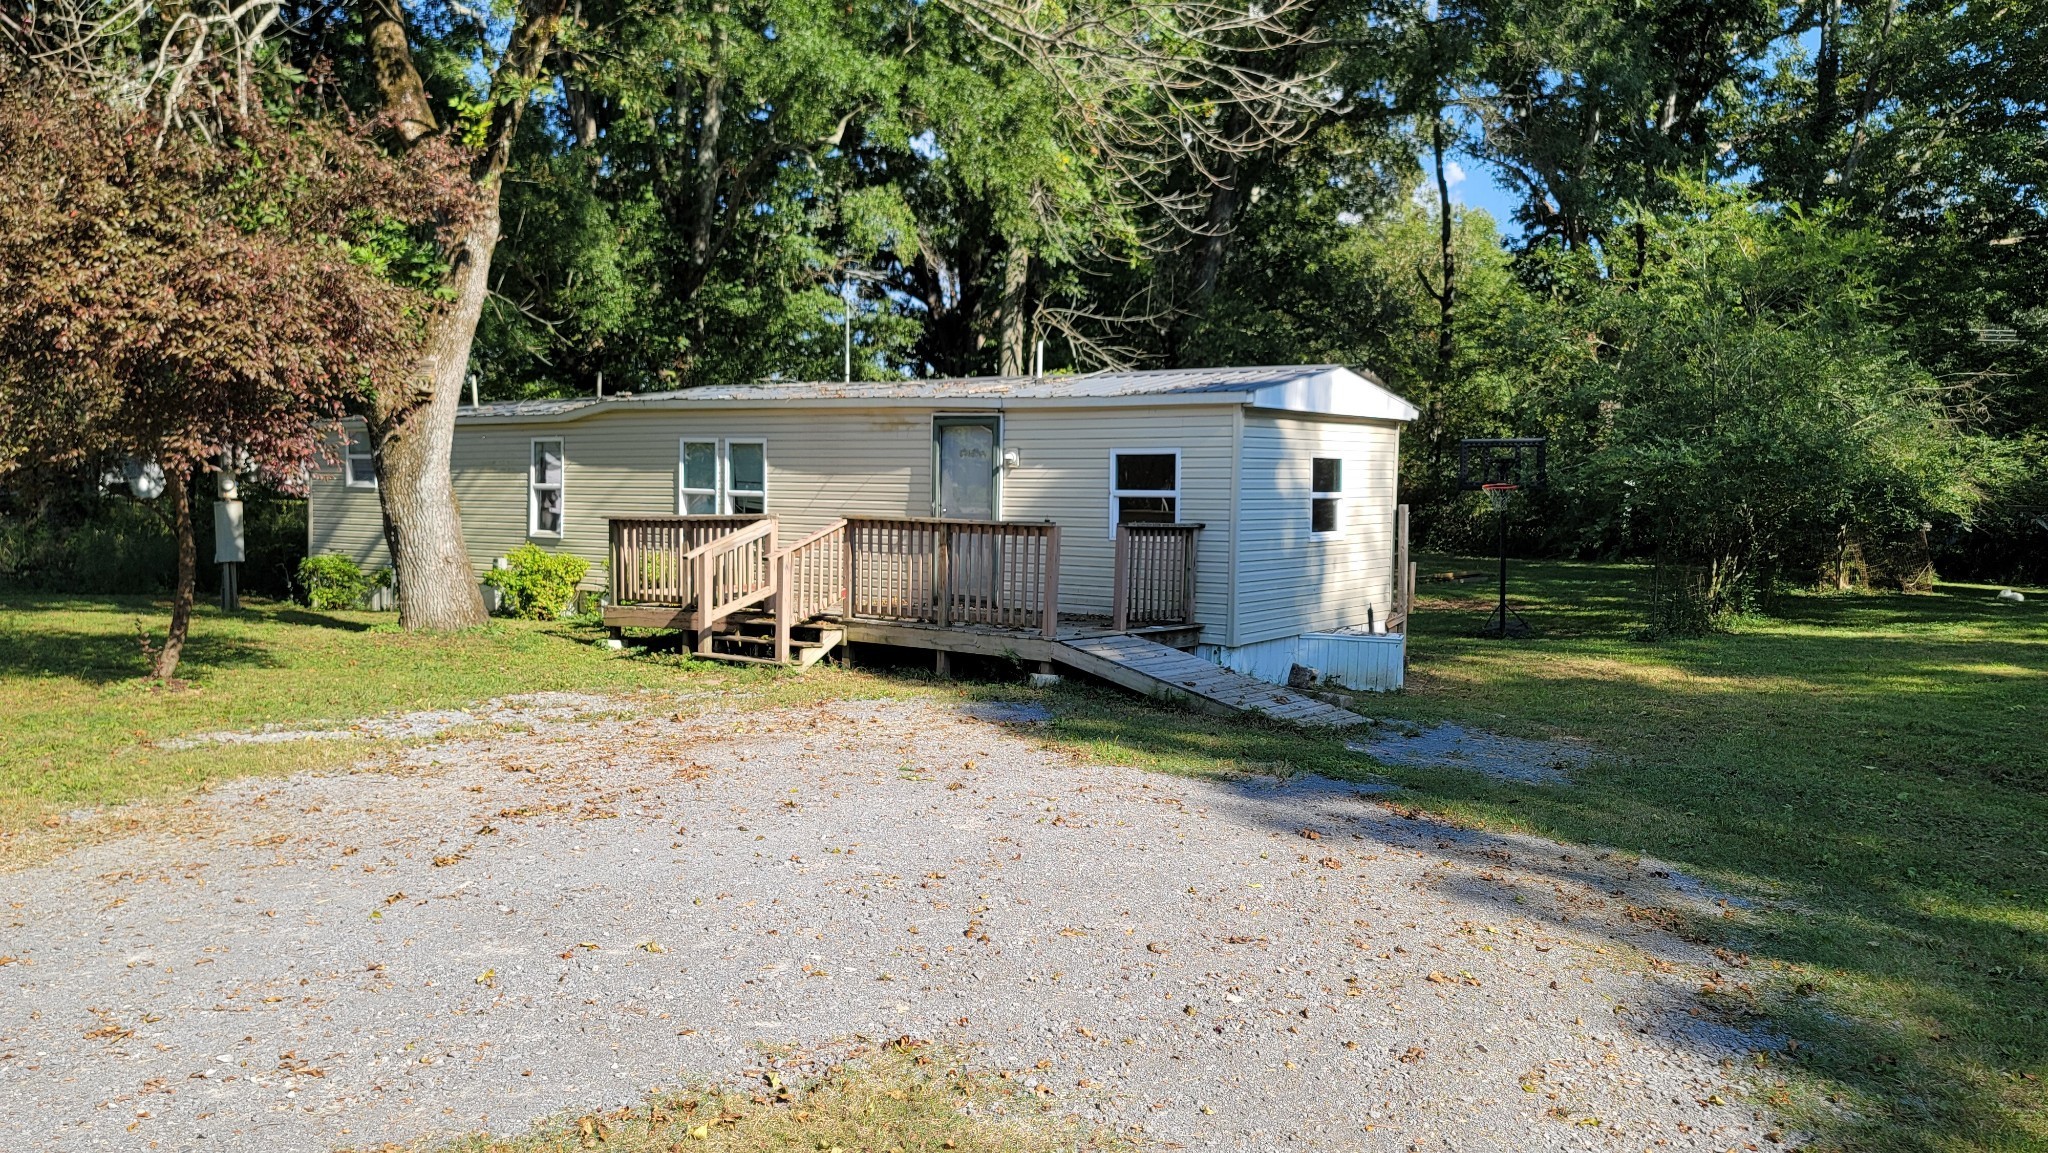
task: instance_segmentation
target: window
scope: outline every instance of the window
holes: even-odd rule
[[[745,515],[766,513],[765,441],[757,440],[705,440],[685,439],[680,442],[678,477],[678,510],[684,515]]]
[[[1335,458],[1312,458],[1311,530],[1319,536],[1337,535],[1341,528],[1340,506],[1342,490],[1342,460]]]
[[[559,439],[537,439],[532,442],[529,511],[529,535],[561,537],[563,524],[563,483],[564,463],[563,442]]]
[[[683,515],[715,515],[719,509],[718,462],[718,445],[716,441],[685,441],[681,445],[680,455],[678,508]]]
[[[1178,450],[1160,451],[1115,450],[1111,455],[1112,536],[1117,525],[1137,523],[1174,523],[1178,518]]]
[[[348,487],[377,488],[372,450],[366,437],[346,435],[345,458],[345,482]]]
[[[727,513],[731,515],[765,514],[766,496],[765,444],[759,441],[727,441]]]

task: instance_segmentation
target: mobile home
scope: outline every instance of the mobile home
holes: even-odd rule
[[[649,394],[485,404],[461,410],[452,460],[467,548],[480,572],[526,541],[586,558],[609,625],[683,629],[704,654],[806,661],[849,639],[1064,661],[1048,644],[1081,637],[1138,636],[1270,683],[1315,676],[1359,689],[1400,685],[1406,598],[1405,517],[1395,497],[1400,430],[1417,410],[1370,377],[1336,365],[834,384],[770,383]],[[309,549],[387,564],[373,462],[357,428],[310,485]]]

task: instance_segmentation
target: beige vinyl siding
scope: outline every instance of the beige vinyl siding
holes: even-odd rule
[[[1022,408],[1003,412],[949,408],[795,408],[627,411],[564,421],[461,422],[452,457],[467,549],[479,573],[528,538],[527,470],[533,439],[560,437],[565,455],[562,536],[534,538],[545,549],[575,552],[593,564],[585,587],[605,587],[609,517],[675,515],[681,440],[765,439],[768,483],[767,506],[790,541],[845,515],[932,516],[932,421],[936,415],[1001,415],[1003,447],[1017,450],[1021,462],[999,480],[1002,518],[1054,521],[1062,525],[1061,608],[1066,613],[1107,615],[1111,611],[1110,454],[1115,449],[1180,451],[1180,520],[1206,523],[1198,544],[1197,613],[1210,643],[1222,643],[1229,611],[1236,406],[1220,404],[1131,407]],[[313,483],[310,535],[317,551],[343,551],[384,564],[380,516],[374,490],[345,489],[338,471]]]
[[[888,410],[822,412],[816,409],[610,412],[566,422],[509,422],[458,426],[454,458],[455,480],[469,554],[480,572],[528,538],[527,466],[535,439],[561,439],[565,458],[562,536],[531,538],[544,549],[574,553],[592,562],[585,587],[604,588],[609,545],[608,518],[676,515],[680,450],[682,440],[765,440],[768,508],[786,539],[795,540],[841,515],[928,515],[931,455],[929,414]]]
[[[1014,520],[1055,520],[1061,525],[1061,610],[1066,613],[1107,615],[1112,609],[1114,544],[1110,531],[1111,452],[1117,450],[1180,451],[1178,520],[1206,524],[1198,540],[1197,619],[1205,625],[1204,640],[1220,644],[1228,617],[1231,498],[1234,406],[1179,405],[1135,408],[1014,409],[1005,414],[1004,447],[1018,450],[1021,461],[1002,478],[1002,516]]]
[[[1394,516],[1398,453],[1398,425],[1330,417],[1295,417],[1248,409],[1243,422],[1240,484],[1236,624],[1231,644],[1240,645],[1366,623],[1368,605],[1376,622],[1383,622],[1391,607]],[[1312,458],[1321,456],[1343,460],[1342,527],[1333,539],[1315,537],[1310,528]]]
[[[308,481],[308,555],[341,554],[372,571],[390,565],[377,489],[347,486],[341,436],[329,436],[321,453],[314,458]],[[364,435],[361,421],[347,421],[343,426],[357,437]]]

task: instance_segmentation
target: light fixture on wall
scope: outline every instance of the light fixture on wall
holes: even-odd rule
[[[1013,469],[1021,463],[1021,453],[1015,448],[1005,446],[1001,452],[1001,466],[1005,469]]]

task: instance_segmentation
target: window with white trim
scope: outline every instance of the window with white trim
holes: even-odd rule
[[[726,444],[726,512],[730,515],[763,514],[766,510],[767,484],[765,460],[765,442],[728,440]]]
[[[702,439],[682,438],[679,447],[677,510],[683,515],[740,515],[761,514],[766,512],[767,483],[764,439]]]
[[[560,537],[563,531],[564,461],[563,441],[559,439],[534,439],[531,443],[531,466],[529,476],[529,535]]]
[[[1175,523],[1178,519],[1179,475],[1179,451],[1175,450],[1114,450],[1111,454],[1111,494],[1112,536],[1117,525],[1140,523]]]
[[[719,443],[715,440],[685,440],[680,445],[678,510],[683,515],[716,515],[719,509]]]
[[[1317,536],[1334,536],[1340,534],[1342,524],[1341,513],[1343,460],[1336,458],[1318,458],[1311,460],[1311,483],[1310,517],[1312,533]]]
[[[361,437],[345,433],[345,482],[348,487],[367,488],[377,488],[372,449],[366,435]]]

